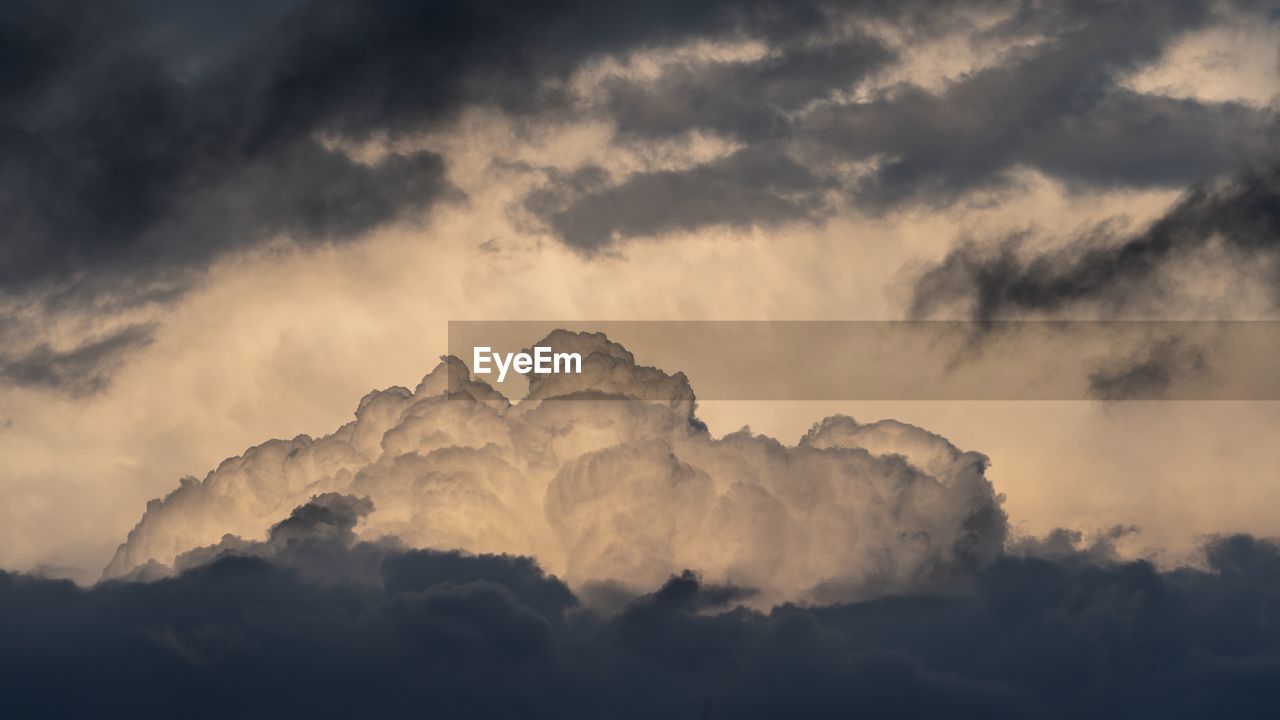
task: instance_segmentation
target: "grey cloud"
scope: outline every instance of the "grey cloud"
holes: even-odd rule
[[[1115,86],[1119,74],[1155,60],[1173,38],[1214,21],[1207,3],[971,4],[989,11],[1013,10],[1007,21],[971,39],[987,46],[1043,36],[1044,42],[961,79],[936,96],[917,88],[896,88],[872,102],[833,105],[793,119],[795,112],[883,67],[893,54],[880,42],[855,30],[871,21],[895,23],[907,38],[932,37],[959,11],[915,6],[788,4],[731,0],[714,3],[550,3],[357,3],[335,0],[207,9],[138,0],[116,9],[81,3],[14,3],[0,17],[11,69],[0,81],[0,182],[11,227],[0,247],[4,288],[19,291],[89,274],[138,273],[150,267],[198,267],[220,253],[282,231],[301,238],[342,239],[448,196],[440,158],[424,152],[371,169],[317,145],[318,133],[360,139],[375,131],[418,131],[456,117],[464,106],[497,106],[515,115],[565,112],[565,80],[588,59],[695,39],[758,38],[771,49],[763,60],[739,63],[694,62],[678,66],[652,83],[613,81],[601,110],[626,134],[649,137],[700,129],[750,141],[745,154],[681,173],[639,175],[583,197],[549,218],[550,229],[575,247],[588,249],[617,238],[725,223],[742,226],[822,216],[822,171],[796,166],[774,144],[801,142],[836,160],[881,159],[879,170],[848,191],[857,202],[880,208],[915,201],[950,202],[971,190],[1007,184],[1009,170],[1025,165],[1087,185],[1187,183],[1231,168],[1266,144],[1258,130],[1271,115],[1253,108],[1136,95]],[[681,201],[706,183],[711,189]]]
[[[1118,525],[1087,535],[1083,531],[1064,528],[1057,528],[1042,536],[1023,536],[1011,539],[1007,546],[1008,555],[1019,558],[1044,560],[1059,563],[1070,563],[1078,566],[1097,565],[1119,565],[1123,562],[1117,546],[1120,541],[1139,534],[1140,528],[1130,525]]]
[[[305,241],[342,239],[440,198],[446,188],[440,158],[426,152],[366,167],[320,146],[310,135],[278,136],[271,142],[250,141],[251,124],[240,106],[246,79],[227,67],[210,68],[204,75],[184,78],[158,58],[141,54],[147,24],[121,11],[17,2],[0,17],[0,32],[18,47],[12,74],[32,74],[42,81],[9,81],[0,125],[0,208],[10,223],[0,246],[0,287],[12,294],[84,278],[146,278],[160,271],[197,267],[221,253],[283,231]]]
[[[952,202],[975,190],[1007,187],[1016,168],[1033,167],[1078,186],[1178,185],[1226,171],[1274,146],[1273,112],[1245,106],[1140,95],[1116,86],[1120,75],[1157,60],[1173,39],[1216,20],[1207,3],[978,3],[968,7],[1013,12],[1006,21],[970,40],[987,48],[1036,37],[1045,39],[934,93],[913,87],[894,87],[868,102],[811,105],[887,66],[893,51],[856,28],[886,21],[912,39],[933,37],[954,22],[956,10],[920,5],[776,3],[746,0],[700,3],[358,3],[341,0],[208,7],[137,0],[126,4],[15,2],[0,11],[0,213],[8,222],[0,244],[0,295],[23,298],[35,293],[62,303],[175,297],[217,256],[283,234],[301,242],[339,242],[460,195],[446,182],[443,158],[424,150],[365,166],[319,142],[321,135],[355,140],[439,127],[472,106],[497,107],[528,122],[578,111],[564,82],[589,60],[698,39],[759,39],[770,49],[764,60],[736,63],[691,61],[650,82],[612,81],[597,112],[616,121],[623,136],[637,141],[698,129],[746,143],[740,151],[702,166],[608,178],[597,170],[551,178],[523,204],[547,231],[586,254],[632,238],[716,226],[772,228],[792,221],[820,222],[843,198],[871,209]],[[852,186],[829,166],[870,160],[879,165]],[[8,372],[9,383],[41,373]]]
[[[374,131],[420,131],[448,121],[467,105],[496,106],[517,115],[552,111],[561,106],[559,85],[584,59],[633,47],[745,32],[768,34],[774,25],[810,27],[822,18],[809,7],[773,8],[758,2],[684,3],[438,3],[315,1],[209,4],[136,0],[118,4],[19,1],[0,7],[0,212],[7,224],[0,240],[0,297],[69,305],[96,312],[104,297],[123,304],[157,302],[157,284],[170,299],[181,294],[208,264],[223,254],[283,234],[301,243],[347,241],[378,225],[424,211],[459,194],[446,182],[443,158],[427,151],[392,156],[371,165],[358,163],[320,141],[325,136],[361,140]],[[50,355],[48,369],[12,359],[6,381],[50,387],[66,362]]]
[[[772,227],[785,222],[816,219],[826,213],[825,194],[836,187],[835,181],[816,173],[787,156],[778,145],[754,145],[716,161],[687,170],[638,173],[615,185],[600,186],[602,174],[574,174],[567,183],[553,183],[529,197],[526,206],[569,246],[587,253],[601,249],[628,238],[689,230],[716,225]]]
[[[952,251],[941,263],[925,272],[916,283],[912,307],[915,317],[968,305],[975,319],[991,319],[1029,313],[1056,313],[1085,302],[1102,302],[1115,309],[1153,294],[1152,282],[1161,269],[1217,241],[1253,261],[1276,260],[1280,233],[1280,170],[1273,167],[1251,172],[1231,181],[1201,185],[1186,194],[1174,207],[1141,232],[1119,237],[1086,236],[1068,248],[1037,254],[1022,253],[1018,237],[996,244],[968,243]],[[1271,280],[1276,302],[1280,305],[1280,276]]]
[[[883,158],[880,167],[853,189],[855,199],[865,206],[889,208],[905,203],[948,204],[974,190],[1006,187],[1015,168],[1031,167],[1067,181],[1092,186],[1179,186],[1235,169],[1271,144],[1262,131],[1275,119],[1272,112],[1232,103],[1207,103],[1142,95],[1118,87],[1121,75],[1156,60],[1172,39],[1213,21],[1205,3],[1079,3],[1044,6],[1027,5],[1009,21],[988,32],[987,42],[1043,33],[1048,37],[1032,47],[1011,52],[1002,62],[961,78],[936,95],[914,86],[891,88],[872,101],[818,109],[797,130],[831,152],[857,159]]]
[[[1106,400],[1141,399],[1157,399],[1164,397],[1173,383],[1189,375],[1203,374],[1209,369],[1204,349],[1174,337],[1167,337],[1152,344],[1144,355],[1136,358],[1124,358],[1111,362],[1090,374],[1088,378],[1091,395]]]
[[[120,367],[130,354],[150,344],[152,327],[148,325],[132,325],[99,338],[88,340],[68,350],[55,349],[47,343],[41,343],[32,348],[18,351],[0,349],[0,379],[18,385],[50,389],[73,395],[88,395],[99,391],[107,385],[116,369]]]
[[[796,42],[772,49],[763,59],[739,62],[705,61],[678,65],[653,82],[613,80],[607,84],[607,113],[615,119],[620,132],[649,137],[679,134],[695,128],[735,138],[757,141],[789,135],[790,113],[837,91],[852,89],[856,82],[894,58],[892,52],[877,40],[863,35],[823,44]]]
[[[344,529],[370,508],[359,498],[333,495],[299,506],[260,543],[238,541],[247,552],[226,551],[155,582],[109,582],[85,589],[60,581],[0,572],[0,652],[6,716],[239,717],[389,715],[428,711],[435,717],[914,717],[1273,717],[1280,704],[1273,677],[1280,664],[1280,636],[1269,616],[1280,596],[1280,550],[1275,542],[1242,535],[1211,538],[1203,549],[1205,568],[1160,571],[1145,561],[1122,561],[1090,549],[1068,533],[1047,541],[1055,550],[1003,555],[973,572],[967,588],[948,594],[913,593],[865,602],[750,610],[739,605],[744,589],[705,583],[696,572],[682,572],[606,612],[585,602],[527,558],[402,549],[391,542],[360,542]]]
[[[776,38],[764,59],[739,62],[676,62],[655,80],[612,79],[605,82],[605,101],[598,111],[614,121],[623,138],[661,138],[696,130],[747,143],[747,152],[802,151],[804,171],[818,179],[830,163],[869,163],[871,171],[841,185],[846,201],[865,210],[886,211],[918,205],[945,206],[981,191],[1012,189],[1019,170],[1031,167],[1076,188],[1179,187],[1239,169],[1275,148],[1274,111],[1234,102],[1217,103],[1136,93],[1119,85],[1124,75],[1157,61],[1175,39],[1219,20],[1208,3],[1194,1],[1173,3],[1059,3],[985,7],[989,11],[1012,11],[1007,19],[968,38],[977,49],[1005,52],[994,65],[963,75],[937,92],[907,84],[884,88],[868,100],[849,102],[830,97],[885,68],[896,56],[885,44],[866,36],[819,40],[813,35]],[[724,160],[678,172],[662,171],[630,176],[583,198],[580,203],[545,214],[549,230],[574,248],[595,248],[632,235],[690,230],[721,222],[736,226],[767,225],[777,211],[757,208],[758,173],[724,179],[713,186],[753,202],[725,204],[715,219],[667,208],[652,188],[668,186],[677,197],[717,173]],[[895,27],[913,43],[937,38],[949,12],[911,12],[909,7],[894,16]],[[785,217],[822,220],[825,203],[786,206]],[[876,10],[849,6],[837,17],[856,26],[875,18]],[[783,177],[797,172],[789,160],[768,171]],[[598,220],[615,215],[659,218],[651,222]],[[559,192],[574,197],[571,183]]]
[[[456,117],[464,106],[497,106],[517,115],[554,110],[563,104],[563,80],[586,59],[631,48],[740,33],[767,35],[780,27],[812,27],[824,17],[807,4],[784,8],[758,2],[632,3],[359,3],[342,0],[201,7],[136,0],[119,7],[80,2],[11,2],[0,14],[0,36],[7,61],[0,73],[0,192],[9,229],[0,245],[0,282],[8,293],[59,284],[81,277],[201,266],[219,253],[281,231],[306,239],[340,240],[411,211],[423,210],[447,194],[441,159],[426,151],[369,168],[325,148],[315,138],[325,134],[362,140],[372,131],[421,131]]]

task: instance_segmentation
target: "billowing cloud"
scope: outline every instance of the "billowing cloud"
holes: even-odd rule
[[[1213,538],[1202,549],[1204,568],[1161,572],[1144,561],[1120,561],[1064,531],[972,568],[964,589],[820,606],[783,605],[764,612],[740,606],[750,593],[685,571],[600,606],[520,556],[405,549],[392,541],[360,541],[352,527],[371,507],[367,498],[327,493],[295,509],[260,542],[227,538],[215,549],[187,556],[182,573],[150,582],[106,582],[85,590],[68,582],[0,572],[0,666],[5,670],[4,714],[19,717],[92,714],[202,717],[298,715],[385,715],[428,710],[437,717],[668,717],[743,718],[791,716],[978,717],[1271,717],[1280,703],[1272,678],[1280,661],[1280,638],[1271,615],[1280,593],[1280,548],[1247,535]]]
[[[376,508],[358,528],[361,538],[395,537],[413,547],[529,555],[576,587],[601,582],[646,587],[686,568],[696,568],[711,581],[751,587],[764,603],[783,599],[864,597],[947,585],[997,556],[1008,532],[1001,501],[984,475],[986,457],[961,451],[939,436],[892,420],[862,425],[845,416],[819,422],[795,447],[745,430],[715,439],[695,417],[695,397],[685,377],[638,365],[628,351],[602,336],[557,331],[540,344],[583,354],[583,374],[534,378],[528,398],[514,404],[469,374],[456,358],[443,363],[414,390],[393,387],[362,399],[354,420],[327,437],[269,441],[223,463],[203,480],[189,479],[163,500],[154,500],[106,570],[105,577],[122,577],[150,564],[169,566],[191,549],[217,542],[226,533],[255,539],[291,508],[317,493],[338,492],[370,498]]]

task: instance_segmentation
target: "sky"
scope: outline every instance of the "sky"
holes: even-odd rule
[[[1280,579],[1274,508],[1280,500],[1280,401],[1126,400],[1133,382],[1171,383],[1203,371],[1204,348],[1164,342],[1116,373],[1106,397],[1076,401],[698,400],[699,375],[655,364],[644,348],[559,334],[613,374],[614,402],[559,405],[500,395],[466,378],[464,400],[447,400],[449,320],[969,320],[1280,320],[1280,11],[1266,2],[766,2],[467,1],[0,2],[0,556],[0,600],[23,639],[0,662],[24,680],[18,716],[85,712],[43,692],[56,672],[88,679],[96,662],[127,655],[121,677],[183,659],[150,711],[171,711],[217,678],[247,691],[201,711],[252,715],[302,691],[244,638],[264,631],[245,597],[271,597],[281,663],[310,667],[317,652],[343,655],[330,671],[365,686],[367,708],[438,702],[447,714],[599,716],[629,696],[636,715],[748,716],[807,705],[814,716],[855,707],[918,716],[955,703],[987,716],[1229,708],[1239,717],[1276,708],[1264,686],[1280,659],[1271,613]],[[500,666],[521,680],[481,702],[477,687]],[[416,666],[452,680],[404,694]],[[1061,665],[1023,665],[1031,646],[1058,648]],[[127,714],[128,693],[98,679],[112,711]],[[382,654],[387,667],[380,685],[360,659]],[[333,624],[329,607],[349,608],[352,624]],[[584,682],[600,690],[567,699],[564,689]],[[298,707],[340,708],[321,693]],[[426,645],[401,645],[399,622]],[[308,639],[307,626],[332,630],[331,640]],[[983,632],[1008,642],[978,649]],[[118,628],[94,622],[118,611]]]

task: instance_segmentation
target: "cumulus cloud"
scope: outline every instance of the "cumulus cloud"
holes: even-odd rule
[[[959,450],[941,437],[892,420],[863,425],[847,417],[827,417],[794,446],[744,430],[716,439],[696,417],[696,398],[685,377],[638,365],[629,351],[601,335],[556,331],[538,344],[583,354],[583,374],[534,377],[528,397],[515,404],[471,376],[460,360],[446,359],[412,391],[400,387],[372,393],[361,401],[354,421],[325,437],[270,441],[226,461],[202,480],[188,479],[163,500],[154,500],[104,572],[107,578],[124,576],[150,564],[173,566],[186,551],[218,542],[224,533],[259,539],[281,515],[315,494],[333,492],[369,497],[376,508],[355,530],[362,538],[394,537],[412,547],[530,555],[575,588],[598,582],[646,588],[686,568],[698,569],[708,580],[756,589],[761,603],[785,599],[866,597],[949,585],[996,556],[1008,533],[1001,501],[985,476],[986,457]]]
[[[0,663],[6,683],[3,711],[13,717],[96,714],[188,717],[311,716],[387,715],[428,710],[437,717],[670,717],[743,718],[793,716],[973,717],[1271,717],[1280,705],[1273,677],[1280,662],[1280,637],[1271,616],[1280,594],[1280,547],[1247,535],[1213,538],[1203,547],[1203,568],[1160,572],[1145,561],[1120,561],[1104,550],[1116,531],[1088,545],[1067,531],[1027,544],[970,570],[966,588],[820,606],[787,604],[764,611],[741,606],[751,593],[684,571],[619,597],[612,608],[602,608],[521,556],[406,549],[391,541],[361,541],[353,531],[357,518],[373,511],[367,498],[326,493],[294,509],[259,542],[227,537],[216,547],[186,555],[180,573],[150,582],[110,581],[85,589],[68,582],[0,572]]]

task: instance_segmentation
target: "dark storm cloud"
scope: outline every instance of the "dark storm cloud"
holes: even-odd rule
[[[1188,193],[1173,208],[1143,231],[1123,237],[1089,235],[1067,248],[1039,254],[1023,254],[1019,237],[994,245],[967,243],[952,251],[940,264],[924,273],[916,284],[912,312],[917,317],[969,303],[974,319],[992,319],[1028,313],[1055,313],[1069,308],[1072,304],[1093,301],[1117,308],[1152,295],[1152,280],[1161,269],[1216,242],[1257,266],[1280,256],[1280,166],[1249,173],[1231,182],[1202,185]],[[1280,304],[1280,276],[1271,281]]]
[[[808,4],[789,9],[759,2],[657,3],[361,2],[318,0],[287,8],[277,3],[255,10],[237,3],[221,9],[140,1],[108,8],[96,3],[8,3],[0,13],[0,43],[5,61],[0,76],[0,193],[9,225],[0,246],[0,282],[11,292],[66,281],[82,275],[199,266],[219,253],[280,232],[305,240],[344,238],[437,200],[447,191],[441,159],[425,151],[369,167],[319,144],[317,134],[362,138],[372,131],[420,130],[456,116],[465,105],[495,105],[515,114],[551,108],[564,99],[560,83],[586,58],[642,45],[742,32],[767,36],[778,27],[812,26],[823,18]]]
[[[584,59],[633,47],[744,32],[761,36],[816,26],[824,17],[811,3],[776,8],[768,2],[660,3],[360,2],[345,0],[217,4],[136,0],[120,4],[17,1],[0,7],[0,218],[0,298],[39,299],[51,307],[157,302],[161,291],[173,299],[219,255],[281,235],[303,243],[347,240],[388,221],[410,216],[458,194],[446,181],[443,158],[427,151],[391,155],[372,164],[359,163],[321,141],[324,136],[362,140],[371,132],[419,131],[454,118],[465,105],[496,106],[515,114],[552,111],[563,102],[562,82]],[[46,349],[19,357],[7,349],[5,381],[68,388],[60,377],[73,365],[92,379],[73,383],[77,391],[102,387],[117,356],[110,343],[87,345],[66,358]],[[95,354],[108,361],[100,367],[88,363]]]
[[[754,145],[715,162],[684,171],[667,171],[637,174],[616,185],[606,185],[602,171],[585,170],[551,182],[547,187],[530,195],[524,206],[544,220],[552,231],[573,248],[590,252],[632,236],[659,234],[721,224],[736,226],[772,226],[786,221],[814,217],[824,212],[823,194],[836,186],[833,180],[816,175],[773,145]]]
[[[94,716],[166,717],[371,716],[427,712],[434,717],[1081,717],[1271,717],[1280,707],[1280,632],[1271,619],[1280,603],[1280,547],[1245,535],[1214,539],[1205,546],[1206,569],[1160,572],[1145,562],[1119,562],[1064,535],[1032,553],[1005,556],[975,572],[969,592],[947,596],[920,595],[825,607],[782,606],[765,613],[734,607],[745,595],[740,589],[708,586],[688,572],[606,614],[585,606],[562,584],[525,558],[404,550],[391,543],[356,543],[349,530],[367,502],[331,494],[295,511],[264,543],[239,543],[172,578],[149,582],[109,582],[85,590],[65,582],[0,572],[0,684],[5,717]]]
[[[1008,5],[1009,18],[970,40],[988,48],[1030,38],[1039,41],[933,94],[911,86],[892,89],[873,101],[834,105],[796,116],[810,103],[849,88],[893,59],[893,51],[856,28],[871,21],[893,23],[906,37],[927,39],[951,24],[960,11],[897,6],[723,0],[715,3],[660,3],[354,2],[347,0],[208,6],[135,0],[126,4],[15,2],[0,12],[4,70],[0,75],[0,195],[9,227],[0,246],[0,283],[12,292],[94,275],[199,267],[220,253],[282,232],[302,240],[347,238],[447,195],[441,159],[426,151],[366,167],[318,144],[317,133],[362,138],[372,131],[417,131],[456,117],[465,106],[496,106],[515,114],[564,111],[568,74],[591,58],[696,39],[755,38],[769,46],[765,58],[743,62],[691,61],[650,82],[610,81],[601,111],[627,136],[653,137],[697,129],[747,141],[754,156],[774,158],[735,179],[736,163],[628,178],[606,198],[591,193],[550,219],[551,230],[578,247],[622,236],[700,227],[711,222],[745,225],[823,213],[821,204],[750,189],[768,172],[790,193],[797,173],[794,156],[769,149],[779,141],[800,141],[841,162],[881,158],[880,168],[848,192],[859,202],[881,208],[914,201],[947,202],[975,189],[1001,186],[1012,168],[1030,166],[1070,181],[1094,185],[1183,183],[1222,171],[1259,148],[1265,112],[1245,106],[1143,96],[1117,87],[1118,77],[1157,59],[1171,40],[1214,20],[1204,1]],[[665,220],[641,221],[655,199],[679,196],[708,177],[729,204],[718,211],[675,207]],[[606,207],[626,216],[610,229],[595,219]],[[999,2],[967,5],[1000,12]]]
[[[163,57],[145,54],[151,34],[145,18],[87,5],[8,4],[0,19],[0,34],[11,49],[0,115],[0,207],[8,223],[0,248],[0,284],[13,293],[89,276],[89,284],[100,277],[131,278],[197,266],[230,248],[251,244],[273,233],[288,233],[304,241],[344,238],[439,198],[446,189],[441,159],[427,152],[395,157],[375,166],[361,165],[303,135],[277,135],[269,142],[251,142],[252,119],[243,108],[251,75],[246,67],[213,67],[197,77],[185,77]]]
[[[1157,60],[1175,38],[1216,21],[1208,2],[969,3],[939,11],[933,4],[777,2],[754,0],[627,2],[359,2],[344,0],[209,3],[132,0],[122,4],[17,0],[0,9],[0,298],[153,302],[160,290],[175,298],[218,256],[282,235],[302,243],[342,241],[460,195],[447,181],[444,159],[428,150],[394,155],[370,164],[355,161],[320,138],[358,140],[436,128],[471,107],[493,107],[530,122],[585,114],[614,121],[626,142],[641,142],[697,130],[742,144],[740,151],[702,166],[558,185],[554,178],[525,203],[546,230],[577,250],[589,252],[627,238],[724,225],[738,228],[823,219],[844,200],[875,210],[952,202],[976,190],[1007,187],[1016,168],[1031,167],[1079,186],[1174,185],[1221,173],[1274,144],[1269,112],[1239,104],[1156,98],[1119,87],[1120,77]],[[878,22],[913,43],[965,25],[965,11],[1007,14],[996,27],[970,34],[975,48],[1007,50],[1013,42],[1035,41],[933,93],[911,85],[889,88],[865,102],[845,102],[840,94],[890,66],[897,52],[872,33]],[[581,107],[566,81],[589,60],[696,40],[759,40],[768,50],[762,58],[732,63],[690,58],[651,81],[607,79],[599,106]],[[850,185],[841,168],[876,162],[871,173]],[[10,383],[31,374],[7,373]]]

